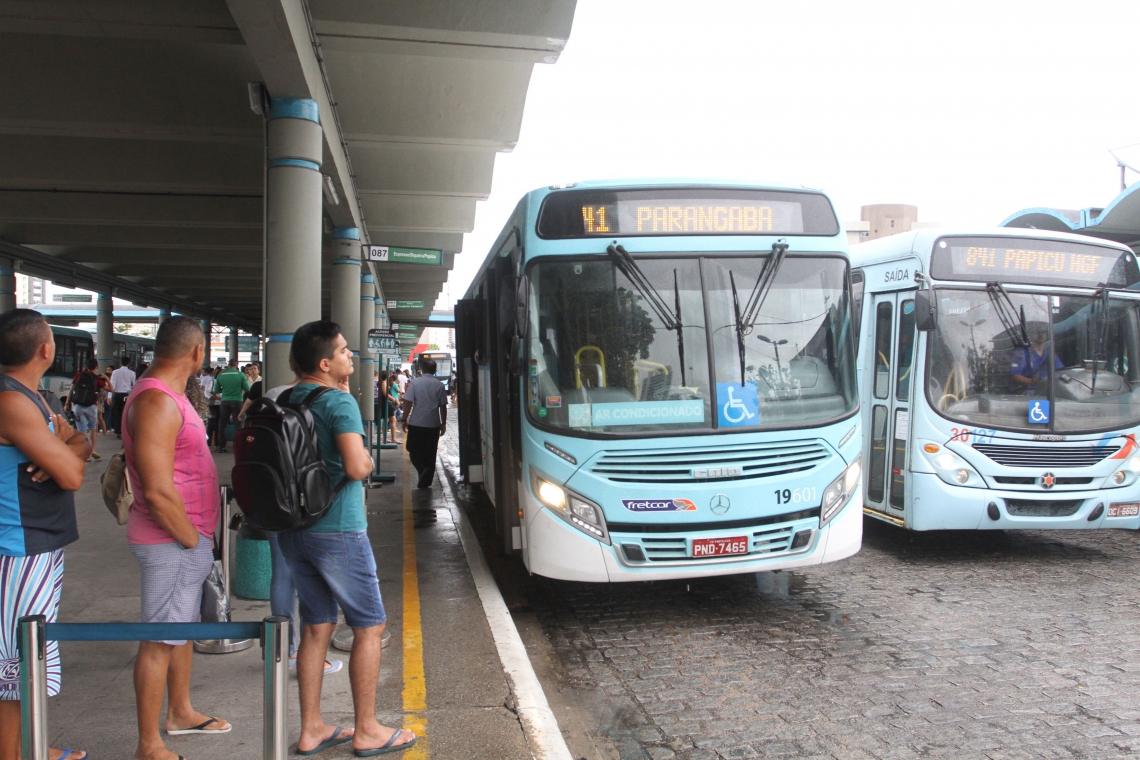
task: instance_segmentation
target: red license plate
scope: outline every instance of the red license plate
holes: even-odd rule
[[[1109,505],[1107,517],[1131,517],[1140,515],[1140,502],[1133,502],[1129,503],[1113,503]]]
[[[695,558],[700,557],[708,557],[747,554],[749,550],[747,536],[739,537],[709,538],[693,539],[691,556]]]

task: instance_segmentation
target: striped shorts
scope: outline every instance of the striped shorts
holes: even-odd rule
[[[203,584],[213,566],[214,559],[211,539],[202,535],[194,548],[184,548],[177,542],[154,544],[130,544],[130,548],[141,568],[141,618],[143,623],[194,623],[199,621]],[[167,640],[162,643],[178,646],[186,643],[186,640]]]
[[[64,550],[56,550],[25,557],[0,556],[0,700],[20,700],[20,668],[18,649],[18,622],[21,617],[33,615],[44,615],[48,622],[57,622],[64,569]],[[46,644],[48,697],[56,695],[60,690],[61,672],[58,642],[51,641]]]

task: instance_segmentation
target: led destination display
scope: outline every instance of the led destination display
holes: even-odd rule
[[[833,235],[838,233],[838,224],[829,200],[821,194],[806,192],[705,188],[662,188],[658,189],[562,191],[547,197],[539,214],[538,235],[548,239],[595,237],[682,235]]]
[[[949,238],[940,240],[935,246],[932,259],[932,274],[938,279],[950,279],[1096,287],[1103,284],[1112,287],[1126,287],[1140,281],[1140,276],[1134,256],[1130,253],[1100,246],[1058,241],[1002,238],[977,239],[971,238]]]

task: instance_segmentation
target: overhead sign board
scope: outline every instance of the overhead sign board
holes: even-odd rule
[[[442,261],[443,250],[377,245],[370,245],[365,247],[367,260],[377,262],[418,264],[425,265],[440,265]]]
[[[421,309],[425,308],[425,302],[422,300],[387,300],[387,308],[400,310],[407,309]]]
[[[390,330],[376,329],[372,329],[368,331],[368,351],[372,353],[381,352],[398,352],[400,346],[399,341],[394,331]]]

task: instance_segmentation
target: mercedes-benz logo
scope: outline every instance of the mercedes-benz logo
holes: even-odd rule
[[[723,515],[728,511],[731,505],[730,499],[724,494],[718,493],[710,500],[710,509],[717,515]]]
[[[1054,474],[1050,472],[1045,472],[1041,478],[1041,487],[1044,489],[1051,489],[1055,484],[1056,480]]]

